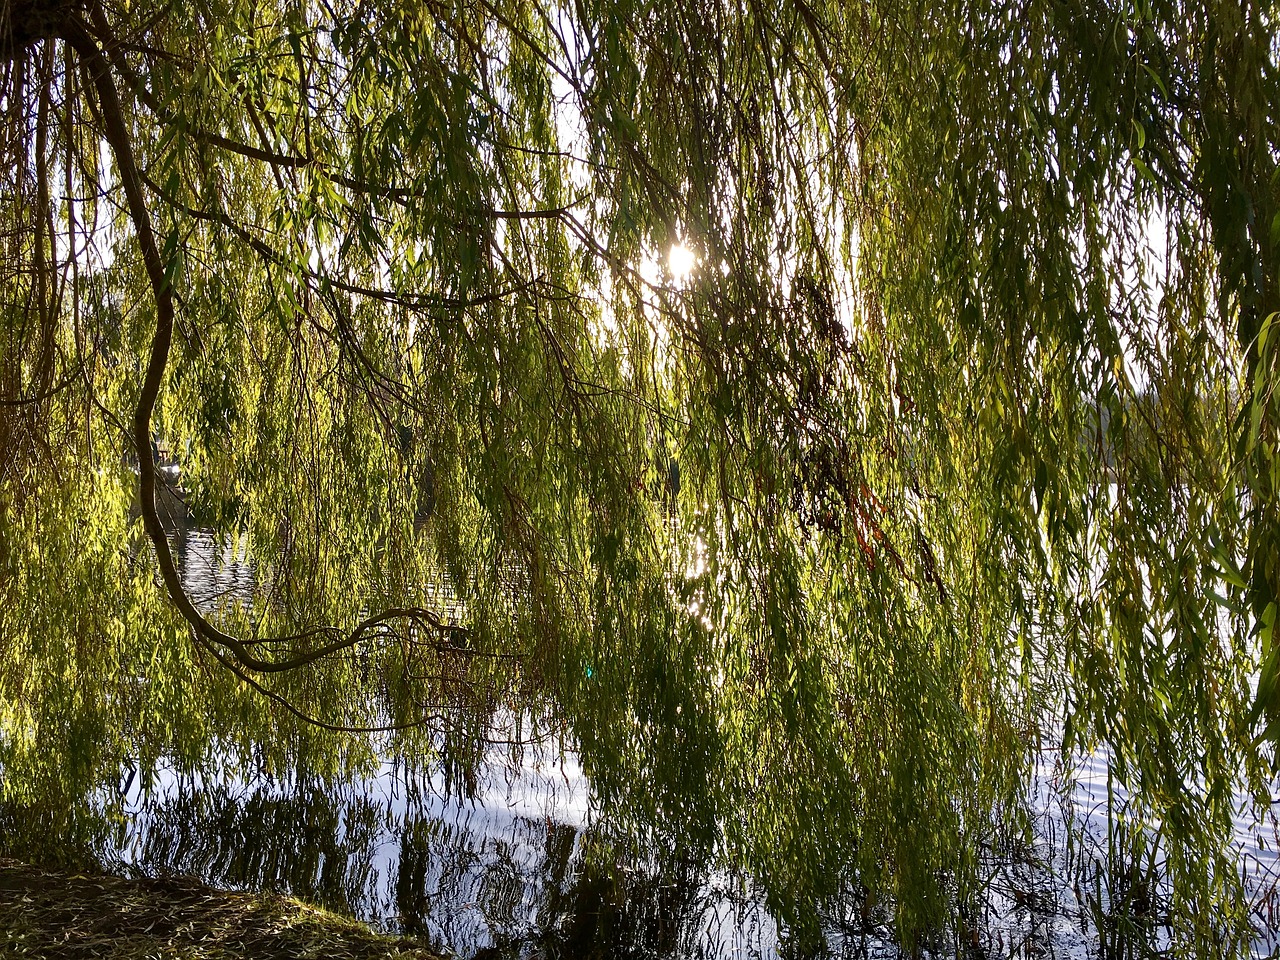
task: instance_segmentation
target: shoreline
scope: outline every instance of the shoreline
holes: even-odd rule
[[[19,958],[58,958],[62,960],[139,960],[157,958],[191,960],[330,958],[334,960],[441,960],[440,955],[413,938],[375,933],[366,925],[281,894],[219,890],[189,877],[133,879],[44,868],[0,857],[0,956]]]

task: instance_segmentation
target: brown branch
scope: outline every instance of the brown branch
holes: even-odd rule
[[[265,660],[255,655],[246,641],[219,630],[200,613],[183,587],[156,506],[156,469],[151,447],[151,421],[167,367],[175,320],[174,295],[154,234],[131,141],[109,63],[88,28],[78,16],[69,16],[62,25],[62,37],[83,60],[97,95],[106,138],[115,158],[156,306],[156,325],[132,424],[139,469],[140,507],[144,528],[152,544],[163,581],[174,604],[204,647],[226,649],[241,669],[261,673],[275,673],[298,669],[356,645],[374,628],[398,618],[429,625],[446,635],[466,632],[463,627],[443,623],[430,611],[414,608],[395,608],[367,618],[347,633],[329,625],[277,640],[293,642],[316,636],[332,637],[328,643],[283,660]]]
[[[443,723],[445,719],[441,713],[430,713],[406,722],[378,725],[356,725],[336,724],[321,719],[303,711],[294,703],[247,673],[237,658],[229,658],[219,649],[207,640],[197,635],[200,644],[224,667],[262,696],[282,707],[290,714],[307,724],[331,732],[349,734],[364,734],[398,732],[422,727],[434,723]]]
[[[37,404],[59,393],[74,383],[79,378],[88,361],[83,360],[59,382],[48,387],[31,396],[15,398],[0,398],[0,407],[17,407]]]
[[[313,156],[287,153],[251,144],[184,122],[186,132],[200,142],[276,168],[295,170],[311,167],[319,171],[331,182],[357,194],[389,200],[402,206],[411,200],[427,198],[427,193],[360,180],[333,169]],[[95,7],[90,10],[94,29],[104,45],[99,53],[107,57],[141,103],[165,124],[174,125],[175,119],[148,89],[143,81],[118,52],[123,45],[114,36],[102,12]],[[527,211],[490,208],[478,210],[479,215],[510,221],[556,219],[566,217],[570,210],[582,203],[582,199],[561,207]],[[267,140],[265,133],[252,111],[252,104],[246,101],[245,105],[263,142]]]
[[[326,284],[339,291],[410,309],[425,309],[433,307],[461,310],[483,306],[498,302],[530,289],[543,278],[522,282],[500,290],[470,298],[461,298],[424,294],[407,295],[353,283],[304,266],[300,272],[307,279]],[[143,174],[140,180],[159,198],[171,207],[192,218],[221,226],[232,233],[253,250],[266,262],[277,266],[293,268],[295,264],[282,253],[251,233],[247,228],[224,214],[190,206],[171,196],[158,184]]]

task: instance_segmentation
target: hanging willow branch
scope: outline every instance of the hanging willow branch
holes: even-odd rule
[[[152,418],[164,381],[174,333],[175,307],[170,277],[156,241],[130,136],[109,62],[89,28],[70,3],[57,8],[61,16],[48,16],[47,33],[65,40],[82,57],[95,88],[107,139],[116,161],[156,309],[156,324],[133,416],[133,438],[138,460],[141,517],[169,596],[200,642],[228,650],[239,668],[265,674],[297,670],[360,644],[376,629],[398,619],[432,629],[443,638],[465,635],[465,628],[443,622],[433,611],[421,608],[391,608],[367,618],[348,631],[328,625],[283,637],[247,641],[216,628],[197,608],[183,586],[156,505],[157,470],[151,444]],[[323,640],[305,652],[279,659],[265,659],[252,652],[251,645],[296,643]]]
[[[486,1],[456,5],[278,0],[196,7],[143,0],[0,0],[0,57],[14,198],[6,196],[3,385],[0,496],[41,494],[47,530],[0,502],[0,550],[27,548],[13,567],[37,583],[0,612],[0,627],[57,656],[72,590],[47,600],[47,542],[69,537],[66,498],[103,485],[104,440],[61,451],[59,438],[100,423],[122,430],[137,450],[142,519],[168,594],[202,651],[275,700],[290,670],[395,636],[411,668],[416,637],[462,664],[471,635],[417,604],[417,562],[445,568],[481,629],[511,623],[491,648],[514,651],[570,715],[602,797],[633,794],[725,841],[799,917],[848,871],[893,898],[905,945],[975,889],[989,822],[1008,827],[1035,758],[1037,729],[1060,729],[1065,751],[1109,747],[1116,779],[1161,823],[1188,925],[1234,903],[1238,949],[1246,911],[1230,884],[1231,786],[1260,787],[1280,732],[1279,588],[1280,102],[1276,11],[1247,2],[1048,0],[901,5],[893,0],[671,3]],[[208,621],[184,590],[157,511],[153,430],[191,439],[190,461],[219,523],[246,522],[302,602],[339,605],[378,590],[380,613],[293,616],[280,638],[237,637]],[[124,257],[71,281],[94,339],[67,350],[63,233],[77,231],[72,204],[118,206],[145,275]],[[409,541],[402,490],[420,497],[437,475],[441,497]],[[385,660],[380,681],[422,690],[423,672]],[[59,451],[70,483],[46,483],[44,451]],[[56,174],[65,147],[66,196],[31,186]],[[136,334],[128,313],[137,298],[157,311]],[[694,268],[677,278],[667,254],[680,246]],[[305,719],[350,707],[340,690]],[[104,137],[119,178],[96,169]],[[257,472],[249,498],[225,484]],[[89,583],[87,559],[64,578]],[[109,409],[124,394],[131,425]]]

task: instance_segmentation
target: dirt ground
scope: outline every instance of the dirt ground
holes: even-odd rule
[[[61,960],[206,960],[238,958],[257,960],[376,960],[438,960],[437,956],[414,940],[377,935],[357,923],[279,895],[218,891],[191,879],[126,879],[48,871],[12,860],[0,859],[0,958],[47,958]]]

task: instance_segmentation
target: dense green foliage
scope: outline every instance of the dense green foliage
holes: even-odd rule
[[[1113,778],[1133,791],[1132,820],[1163,823],[1177,947],[1188,955],[1247,950],[1245,904],[1228,842],[1234,790],[1263,795],[1280,714],[1280,644],[1272,639],[1280,577],[1280,329],[1280,80],[1274,4],[1184,0],[752,4],[494,0],[430,4],[272,0],[6,0],[0,22],[4,176],[0,191],[0,748],[7,794],[71,794],[138,729],[167,723],[171,751],[244,735],[249,716],[289,734],[298,713],[335,725],[417,724],[463,696],[489,705],[517,686],[566,712],[605,810],[748,868],[802,934],[825,897],[855,883],[893,900],[903,941],[950,927],[977,892],[977,854],[1021,830],[1026,772],[1040,742],[1111,750]],[[251,550],[260,571],[254,601],[207,615],[182,597],[150,499],[149,433],[176,449],[196,514]],[[672,273],[674,244],[697,257],[689,273]],[[144,522],[128,519],[140,473]]]

